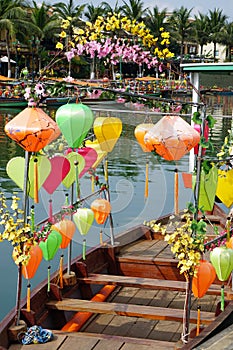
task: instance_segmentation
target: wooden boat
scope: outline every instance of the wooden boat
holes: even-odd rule
[[[28,104],[28,100],[27,102],[24,98],[8,97],[0,97],[0,108],[5,107],[17,108],[26,107]]]
[[[54,273],[51,277],[50,293],[47,289],[47,280],[43,282],[32,292],[30,312],[26,308],[26,299],[21,302],[21,318],[28,326],[39,325],[44,328],[52,330],[55,338],[47,345],[52,349],[73,349],[78,344],[82,350],[114,347],[114,349],[192,349],[229,325],[229,317],[232,317],[233,304],[230,300],[224,312],[216,316],[221,286],[217,280],[209,289],[206,296],[200,301],[202,309],[201,316],[201,323],[205,327],[199,336],[192,338],[195,333],[197,318],[197,300],[192,297],[192,309],[190,315],[191,331],[189,343],[183,346],[180,342],[182,327],[185,292],[187,286],[183,276],[177,268],[177,261],[172,254],[170,248],[160,232],[156,232],[149,227],[142,224],[118,235],[113,245],[108,242],[90,249],[87,253],[85,261],[81,255],[74,259],[71,264],[71,272],[67,276],[67,267],[65,267],[63,277],[63,289],[57,282],[59,278],[59,273]],[[13,324],[15,313],[14,309],[0,324],[0,345],[11,350],[23,349],[29,345],[16,344],[15,336],[15,328]],[[226,221],[226,215],[216,204],[212,213],[205,216],[210,220],[223,229]],[[165,225],[169,220],[169,216],[165,216],[157,221]],[[35,350],[42,346],[33,344]]]

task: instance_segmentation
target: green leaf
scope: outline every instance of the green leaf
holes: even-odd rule
[[[209,128],[212,129],[214,126],[216,122],[216,119],[214,118],[210,115],[209,114],[206,118],[206,119],[208,123]]]
[[[201,125],[202,123],[201,115],[200,112],[194,112],[193,114],[192,121],[197,124]]]

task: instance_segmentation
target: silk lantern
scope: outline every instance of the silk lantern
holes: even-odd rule
[[[101,198],[96,198],[91,204],[91,208],[94,213],[94,215],[95,219],[98,224],[104,224],[111,211],[111,205],[109,201],[105,199]],[[100,244],[104,243],[103,242],[102,237],[102,231],[100,231]]]
[[[83,168],[79,174],[79,178],[80,178],[94,165],[96,161],[98,156],[97,152],[94,148],[90,147],[82,147],[84,148],[79,148],[75,149],[69,148],[66,153],[67,154],[71,153],[72,151],[76,152],[82,156],[84,158],[85,162],[84,168]]]
[[[200,136],[198,132],[179,116],[165,116],[157,122],[145,135],[144,140],[146,147],[151,148],[157,153],[165,159],[169,161],[179,160],[181,158],[193,148],[200,140]]]
[[[145,123],[137,125],[134,131],[135,136],[143,151],[146,152],[151,152],[153,149],[154,148],[150,145],[146,146],[144,139],[146,133],[152,128],[153,128],[154,124],[150,123]],[[145,198],[149,197],[148,196],[148,191],[149,173],[149,162],[147,158],[146,163],[146,170],[145,189]]]
[[[217,247],[213,249],[210,253],[210,260],[216,271],[217,276],[220,281],[226,281],[230,275],[233,269],[233,250],[229,248],[222,246],[221,247]],[[223,312],[224,308],[224,285],[223,283],[221,290],[221,309]]]
[[[51,230],[46,240],[44,241],[40,241],[39,246],[41,249],[43,253],[43,258],[48,261],[52,260],[57,252],[60,246],[62,241],[62,237],[60,233],[59,232],[55,230]],[[50,290],[50,266],[48,266],[48,289],[47,287],[48,293]]]
[[[63,249],[67,248],[68,245],[73,237],[74,233],[75,233],[76,227],[73,221],[67,219],[63,219],[53,225],[52,228],[60,233],[62,237],[60,248]]]
[[[94,219],[94,213],[91,209],[87,208],[78,208],[76,212],[73,214],[73,218],[74,222],[77,227],[79,231],[82,236],[86,235],[90,229],[93,223]],[[83,239],[83,260],[85,260],[86,252],[86,241],[87,240]]]
[[[85,138],[88,132],[92,126],[94,118],[93,117],[93,113],[91,109],[87,106],[81,103],[75,104],[77,103],[71,103],[60,106],[56,113],[56,121],[70,148],[78,148],[81,144]]]
[[[233,202],[233,169],[227,170],[218,169],[218,180],[216,192],[216,196],[220,199],[222,203],[226,205],[228,208],[232,206]]]
[[[54,140],[60,135],[60,131],[55,121],[51,118],[40,108],[26,108],[22,111],[9,122],[5,126],[5,133],[20,146],[26,151],[31,152],[37,152],[39,151]]]
[[[193,278],[192,285],[192,289],[193,293],[196,298],[202,298],[206,293],[210,286],[214,281],[216,277],[216,273],[214,268],[212,264],[206,260],[202,260],[201,259],[200,264],[197,268],[196,276],[194,277]]]
[[[207,122],[205,122],[204,125],[204,132],[203,136],[204,136],[206,142],[208,141],[209,131],[209,127]],[[194,128],[200,135],[201,131],[201,125],[199,124],[194,124]],[[196,145],[194,148],[194,154],[198,155],[198,151],[199,145]],[[202,155],[204,155],[206,150],[205,148],[202,148]]]

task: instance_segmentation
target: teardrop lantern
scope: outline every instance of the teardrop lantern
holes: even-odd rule
[[[87,208],[78,208],[76,212],[73,215],[73,219],[81,235],[84,236],[87,234],[91,227],[93,223],[94,219],[94,213],[91,209]],[[85,260],[86,250],[86,241],[87,240],[83,239],[83,260]]]
[[[95,120],[93,125],[94,133],[100,145],[101,150],[108,152],[111,152],[120,136],[122,131],[122,123],[121,119],[114,117],[97,117]]]
[[[62,241],[62,237],[60,233],[59,232],[55,230],[51,230],[46,240],[44,241],[40,241],[39,246],[41,249],[43,253],[43,258],[48,261],[52,260],[57,252],[60,246]]]
[[[191,150],[193,147],[197,145],[200,140],[200,136],[198,132],[189,124],[180,117],[178,116],[165,116],[155,124],[145,135],[144,140],[146,147],[151,148],[157,152],[161,156],[165,159],[169,161],[178,160]]]
[[[220,281],[226,281],[230,275],[233,269],[233,250],[229,248],[222,246],[221,247],[217,247],[213,249],[210,253],[210,260],[216,271],[217,276]]]
[[[40,108],[31,108],[27,107],[22,111],[9,122],[5,126],[5,132],[7,136],[13,140],[26,151],[31,152],[37,152],[39,151],[54,140],[60,135],[60,131],[55,121],[51,118]]]
[[[81,144],[85,138],[88,132],[92,126],[94,118],[93,117],[93,113],[91,109],[87,106],[81,103],[71,103],[60,106],[56,113],[56,121],[70,148],[78,148]]]
[[[197,273],[195,277],[193,277],[192,285],[192,289],[193,293],[196,298],[202,298],[206,293],[210,286],[214,281],[216,277],[216,273],[214,268],[212,264],[206,260],[201,260],[199,265],[197,269]]]
[[[216,196],[220,199],[222,203],[226,205],[228,208],[232,206],[233,202],[233,169],[227,170],[219,169],[218,172],[218,180],[216,192]]]
[[[63,219],[53,225],[52,228],[60,233],[62,237],[62,241],[60,247],[62,249],[68,248],[67,247],[73,237],[74,233],[75,233],[76,227],[73,221],[67,219]]]
[[[154,124],[152,123],[143,123],[138,125],[137,125],[134,131],[134,134],[143,151],[146,152],[150,152],[154,150],[154,147],[151,145],[150,144],[146,145],[144,139],[146,133],[154,127]]]

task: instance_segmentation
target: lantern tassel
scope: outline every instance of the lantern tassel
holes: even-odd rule
[[[224,311],[224,283],[221,287],[221,311]]]
[[[95,190],[95,177],[93,174],[91,177],[91,186],[92,194]]]
[[[63,263],[64,257],[65,256],[61,255],[60,260],[59,271],[60,287],[62,290],[63,288]]]
[[[178,187],[178,170],[176,167],[175,171],[174,180],[174,211],[177,216],[179,212],[178,203],[178,196],[179,192]]]
[[[82,255],[84,261],[86,258],[86,239],[83,239],[83,248]]]
[[[106,158],[105,163],[105,170],[104,168],[105,174],[104,173],[105,176],[105,181],[108,182],[108,161]]]
[[[103,245],[103,237],[102,230],[100,230],[100,245]]]
[[[144,197],[147,198],[148,198],[148,190],[149,174],[149,162],[147,159],[146,163],[146,167],[145,182],[145,188]]]
[[[48,281],[47,292],[50,292],[50,272],[51,266],[48,266]]]
[[[228,216],[226,223],[226,227],[227,239],[227,243],[230,239],[230,231],[231,221],[229,217]]]
[[[197,325],[196,336],[198,336],[200,332],[200,312],[201,308],[202,307],[198,306],[197,311]]]
[[[31,294],[30,287],[31,287],[30,283],[28,283],[27,288],[27,312],[30,312],[30,300]]]
[[[39,203],[38,192],[38,160],[36,157],[34,160],[34,201],[35,203]]]

